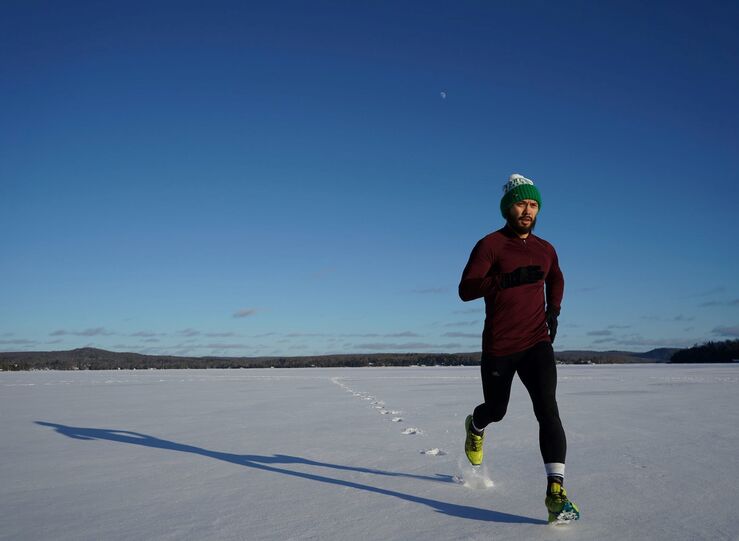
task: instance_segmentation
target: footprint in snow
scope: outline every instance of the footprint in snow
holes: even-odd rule
[[[447,454],[446,452],[438,448],[430,448],[432,449],[421,450],[420,453],[422,454],[434,456],[443,456]]]

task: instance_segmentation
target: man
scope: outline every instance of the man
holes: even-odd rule
[[[484,431],[488,424],[500,421],[506,413],[513,378],[516,372],[530,395],[539,427],[539,442],[547,476],[546,504],[550,522],[568,522],[579,518],[579,509],[567,497],[563,485],[566,449],[566,437],[560,420],[556,398],[556,368],[552,345],[557,331],[557,320],[564,289],[564,281],[556,253],[551,244],[533,234],[542,201],[539,191],[532,181],[519,174],[513,174],[503,188],[500,210],[506,221],[505,227],[482,238],[473,249],[459,284],[459,295],[463,302],[484,297],[486,314],[482,344],[481,374],[484,400],[465,421],[466,438],[465,452],[473,467],[482,464]]]

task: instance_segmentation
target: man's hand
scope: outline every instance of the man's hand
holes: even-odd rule
[[[532,265],[530,266],[522,266],[509,273],[502,274],[500,283],[501,288],[505,289],[522,285],[535,283],[543,279],[544,273],[539,266]]]
[[[557,331],[558,323],[558,316],[560,312],[558,309],[552,308],[547,308],[546,315],[546,323],[549,330],[549,334],[551,342],[554,343]]]

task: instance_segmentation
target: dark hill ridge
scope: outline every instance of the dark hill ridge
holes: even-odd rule
[[[215,356],[191,357],[160,355],[148,355],[130,352],[116,352],[89,347],[63,351],[0,352],[0,370],[57,369],[62,370],[145,369],[216,368],[312,367],[335,367],[441,365],[453,366],[462,365],[477,365],[480,361],[480,353],[394,353],[346,354],[292,357],[219,357]],[[642,353],[619,351],[571,351],[555,352],[558,362],[570,364],[600,364],[625,363],[667,362],[678,349],[661,348]]]
[[[609,351],[600,351],[576,350],[559,352],[555,352],[556,359],[566,363],[581,363],[589,361],[595,364],[614,363],[633,363],[656,362],[669,362],[673,354],[681,350],[677,348],[658,348],[643,353],[613,350]]]

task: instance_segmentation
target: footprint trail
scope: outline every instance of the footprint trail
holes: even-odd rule
[[[476,489],[491,489],[494,485],[486,465],[472,466],[462,453],[458,461],[458,468],[460,473],[452,478],[454,482],[467,488]],[[382,417],[395,423],[405,423],[404,418],[399,416],[402,411],[390,409],[384,401],[369,393],[357,391],[345,383],[341,377],[332,377],[330,381],[359,400],[370,402],[370,406]],[[437,447],[422,449],[418,453],[428,456],[447,456],[447,452]],[[399,433],[407,437],[413,435],[425,436],[424,430],[417,427],[408,426]]]

